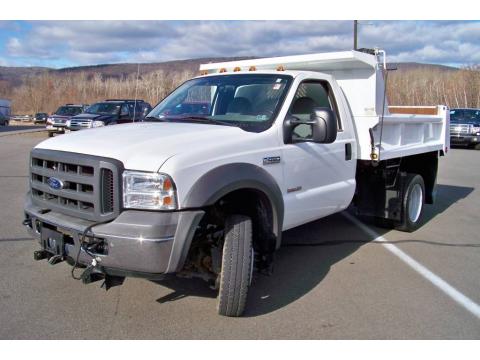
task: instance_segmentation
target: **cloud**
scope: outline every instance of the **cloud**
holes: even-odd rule
[[[118,62],[150,62],[214,56],[272,56],[331,51],[348,50],[352,48],[352,21],[33,21],[5,41],[3,57],[11,62],[24,63],[79,65]],[[385,49],[391,61],[413,61],[463,65],[480,62],[480,22],[446,21],[374,21],[359,23],[359,47],[379,47]]]

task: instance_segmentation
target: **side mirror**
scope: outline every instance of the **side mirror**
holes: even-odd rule
[[[335,114],[331,109],[322,107],[316,107],[310,115],[310,119],[306,121],[301,120],[295,117],[290,117],[285,120],[284,125],[284,143],[312,142],[319,143],[332,143],[335,141],[337,134],[337,120]],[[302,137],[294,130],[301,125],[304,128],[309,127],[308,132],[304,129]]]

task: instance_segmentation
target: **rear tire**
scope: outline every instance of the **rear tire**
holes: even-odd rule
[[[401,221],[396,223],[395,228],[400,231],[409,232],[413,232],[420,227],[425,201],[425,187],[423,179],[420,175],[411,173],[406,175],[401,208]]]
[[[217,310],[220,315],[235,317],[241,316],[244,310],[247,298],[248,290],[250,284],[253,260],[252,241],[252,223],[249,217],[241,215],[230,215],[225,222],[225,233],[222,257],[222,267],[220,275],[220,280],[219,293],[217,299]]]
[[[480,150],[480,142],[479,144],[476,144],[472,147],[476,150]]]

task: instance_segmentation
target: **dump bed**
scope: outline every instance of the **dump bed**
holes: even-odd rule
[[[227,72],[252,69],[259,70],[274,70],[280,67],[285,70],[314,71],[329,74],[335,78],[347,100],[349,109],[356,130],[358,159],[372,160],[372,152],[379,160],[383,160],[433,151],[447,151],[449,146],[449,112],[447,107],[442,105],[426,107],[389,107],[385,94],[385,52],[377,51],[373,54],[356,51],[340,52],[326,53],[247,60],[201,65],[200,70],[206,73],[212,73],[223,71]],[[371,148],[373,135],[374,150]]]

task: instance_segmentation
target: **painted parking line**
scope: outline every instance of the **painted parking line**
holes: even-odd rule
[[[381,243],[390,252],[396,256],[411,268],[427,280],[460,305],[480,320],[480,305],[476,303],[449,284],[444,280],[408,255],[399,248],[393,244],[389,243],[387,239],[378,234],[355,217],[346,212],[342,212],[343,216],[361,229],[366,233],[372,237],[374,242]]]

